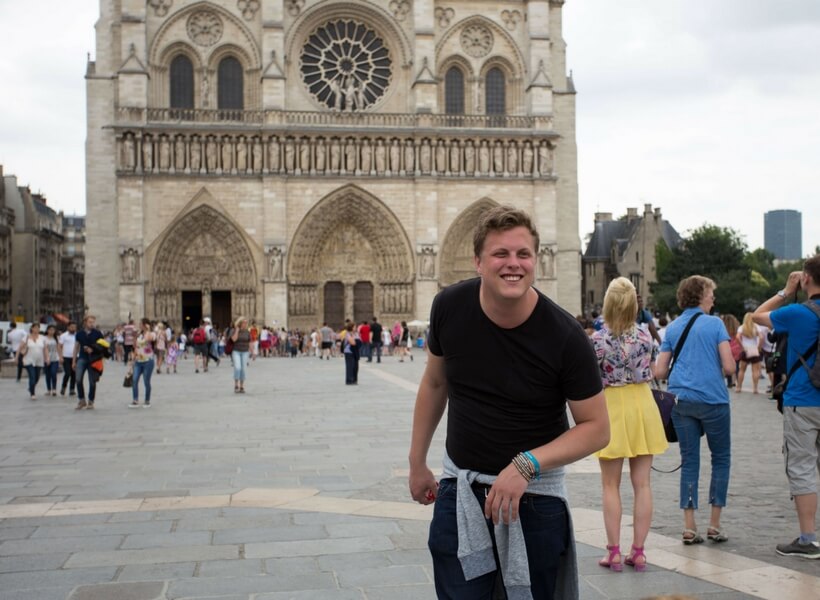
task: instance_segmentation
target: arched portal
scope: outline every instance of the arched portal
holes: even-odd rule
[[[463,211],[454,221],[449,228],[443,242],[440,262],[441,268],[440,287],[445,287],[454,283],[477,276],[474,261],[473,237],[476,226],[481,215],[486,211],[499,205],[490,199],[483,199],[476,202]]]
[[[413,318],[415,304],[415,266],[410,242],[399,220],[379,199],[354,185],[348,185],[328,195],[308,212],[294,235],[295,245],[289,253],[288,268],[289,300],[288,310],[290,326],[305,329],[327,322],[334,327],[340,326],[339,315],[360,321],[376,315],[383,322]]]
[[[146,307],[150,317],[167,320],[176,327],[180,325],[186,329],[197,324],[200,317],[210,316],[215,324],[224,327],[240,315],[253,319],[257,317],[256,307],[257,277],[253,254],[242,232],[231,220],[210,205],[200,205],[183,216],[172,225],[161,238],[153,262],[151,289],[148,293],[154,298],[147,298]]]

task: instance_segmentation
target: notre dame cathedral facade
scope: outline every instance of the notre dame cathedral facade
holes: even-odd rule
[[[263,323],[302,328],[376,316],[383,322],[427,317],[433,297],[441,287],[474,275],[471,238],[476,219],[485,208],[507,202],[531,212],[541,233],[536,286],[572,312],[580,307],[580,244],[578,229],[574,88],[566,70],[561,18],[564,0],[435,0],[101,0],[95,61],[88,64],[86,299],[91,311],[104,326],[142,315],[186,326],[207,315],[222,325],[241,314]]]

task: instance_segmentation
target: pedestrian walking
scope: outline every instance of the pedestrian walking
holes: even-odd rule
[[[609,441],[609,425],[596,358],[588,338],[573,317],[533,287],[539,236],[527,213],[504,205],[483,213],[474,237],[474,262],[479,277],[452,285],[438,293],[432,304],[427,363],[416,400],[409,458],[409,485],[412,498],[422,504],[435,503],[429,538],[437,597],[468,600],[491,597],[496,584],[503,581],[509,597],[578,598],[577,562],[562,467],[604,447]],[[427,463],[428,448],[446,407],[448,414],[443,476],[438,485]],[[566,415],[567,404],[576,424],[570,429]]]
[[[96,328],[96,316],[88,315],[83,319],[81,331],[77,331],[72,364],[76,374],[76,380],[78,400],[76,410],[89,409],[94,409],[94,405],[96,393],[96,384],[100,374],[96,370],[91,368],[91,364],[97,353],[96,346],[98,340],[104,339],[101,331]],[[86,390],[84,384],[84,379],[87,372],[88,376],[88,395],[86,401]]]
[[[680,505],[684,518],[683,543],[687,545],[703,543],[704,539],[698,532],[694,515],[698,508],[698,484],[700,468],[700,438],[705,433],[711,454],[711,478],[709,496],[711,511],[707,539],[716,542],[724,542],[729,538],[722,529],[720,521],[722,509],[726,506],[731,464],[731,414],[728,391],[723,376],[734,373],[735,363],[731,353],[729,336],[720,318],[709,315],[715,303],[715,281],[695,274],[683,280],[677,290],[677,304],[684,312],[669,325],[656,366],[655,377],[668,380],[668,390],[677,396],[678,401],[672,413],[672,420],[679,442],[682,463],[680,481]],[[670,367],[674,351],[677,357]]]
[[[21,344],[19,350],[22,354],[22,363],[28,375],[28,390],[31,400],[36,400],[36,387],[38,383],[43,369],[48,362],[48,354],[46,348],[45,338],[40,333],[40,326],[38,322],[31,325],[28,335]]]
[[[205,321],[203,318],[200,322],[198,327],[194,329],[191,336],[191,340],[194,350],[194,357],[195,373],[199,373],[201,367],[204,372],[208,372],[208,348],[209,344]]]
[[[132,401],[129,407],[134,408],[139,407],[139,380],[143,379],[145,396],[144,407],[151,407],[151,379],[156,363],[155,358],[156,354],[155,349],[157,335],[149,319],[143,318],[141,322],[141,328],[135,340],[130,368],[133,376],[132,383]]]
[[[123,328],[123,360],[124,364],[129,364],[130,360],[130,356],[133,351],[135,340],[138,332],[133,320],[129,318],[128,323]]]
[[[321,357],[330,360],[331,351],[333,344],[333,331],[325,321],[320,329],[321,339]]]
[[[603,310],[604,323],[600,330],[594,331],[591,337],[598,362],[605,395],[611,435],[609,444],[595,454],[599,460],[603,493],[603,512],[608,554],[599,564],[614,571],[621,571],[624,563],[640,572],[646,569],[645,543],[651,524],[653,505],[650,477],[653,456],[665,452],[668,446],[659,412],[650,388],[657,349],[649,332],[637,325],[635,317],[638,307],[635,287],[627,278],[619,277],[611,282],[604,297]],[[620,486],[624,459],[629,459],[629,470],[634,496],[633,537],[631,552],[622,560],[620,541],[622,509]]]
[[[235,321],[233,331],[230,332],[230,338],[233,343],[233,349],[230,355],[234,371],[234,393],[245,393],[246,372],[250,357],[251,334],[248,325],[248,319],[245,317],[240,317]]]
[[[7,334],[7,340],[9,344],[10,350],[16,362],[16,381],[20,383],[23,369],[23,364],[22,360],[24,352],[20,352],[21,347],[27,336],[27,334],[22,327],[18,327],[16,322],[11,321],[9,325],[9,331]]]
[[[383,329],[380,323],[378,323],[377,319],[374,315],[370,324],[370,328],[372,347],[371,351],[368,357],[368,362],[372,362],[373,354],[376,354],[377,363],[381,362],[383,342],[382,335]]]
[[[177,372],[177,364],[180,351],[178,342],[173,337],[167,346],[165,363],[166,365],[166,374],[170,373],[172,368],[175,375]]]
[[[47,395],[53,396],[57,396],[57,378],[60,362],[60,356],[56,334],[56,327],[53,325],[48,325],[46,329],[45,340],[46,359],[44,367],[44,373],[46,381],[47,391]]]
[[[792,542],[776,545],[776,552],[781,555],[820,560],[820,546],[818,542],[816,528],[818,469],[820,465],[820,388],[817,384],[818,346],[820,342],[820,253],[806,260],[802,270],[790,274],[783,289],[757,308],[753,316],[756,323],[772,328],[779,334],[788,334],[788,347],[786,353],[787,382],[783,394],[783,442],[786,472],[790,493],[794,499],[800,533]],[[786,299],[796,297],[797,291],[802,289],[810,299],[802,304],[794,303],[784,307]]]
[[[360,341],[357,334],[355,324],[351,322],[349,326],[343,331],[341,336],[342,350],[345,361],[345,385],[356,385],[358,382],[358,373],[359,347]]]
[[[76,340],[77,326],[76,322],[70,321],[66,331],[59,336],[58,341],[60,356],[62,357],[63,375],[60,394],[64,396],[68,387],[70,396],[74,396],[76,387],[75,372],[72,363],[74,348]]]
[[[752,318],[752,314],[747,312],[744,316],[742,325],[738,331],[736,336],[742,348],[739,364],[739,370],[737,376],[737,380],[736,393],[740,393],[748,365],[752,366],[752,393],[757,395],[760,376],[761,358],[761,353],[763,341],[763,335],[760,328],[754,322]]]
[[[162,367],[165,361],[167,342],[166,333],[166,329],[163,323],[161,321],[156,323],[154,330],[154,347],[156,371],[157,375],[161,375]]]

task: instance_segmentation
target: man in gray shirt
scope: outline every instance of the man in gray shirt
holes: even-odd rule
[[[329,327],[327,323],[324,323],[320,330],[321,338],[321,349],[322,351],[321,358],[325,358],[330,359],[331,350],[333,343],[333,330]]]

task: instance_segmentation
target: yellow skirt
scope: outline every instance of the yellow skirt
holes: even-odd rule
[[[668,447],[659,411],[653,397],[648,382],[617,387],[605,387],[605,393],[610,425],[610,442],[606,447],[595,453],[596,457],[603,459],[632,458],[637,456],[662,454]]]

